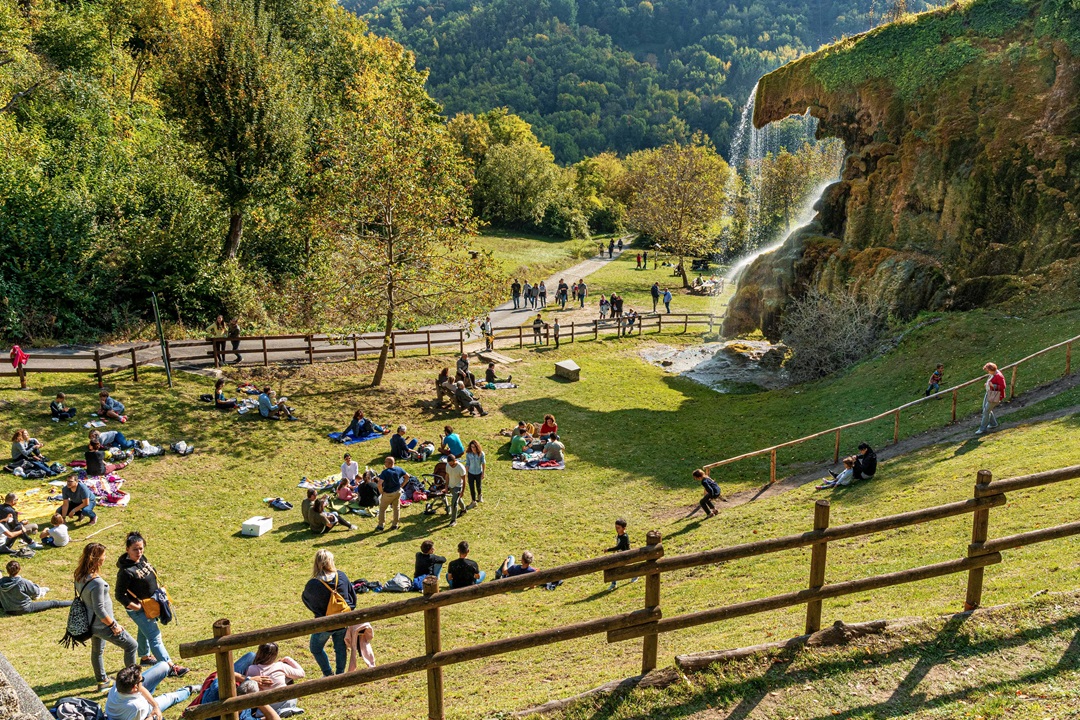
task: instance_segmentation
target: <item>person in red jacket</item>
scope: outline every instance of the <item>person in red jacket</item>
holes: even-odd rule
[[[20,380],[21,389],[27,389],[27,384],[25,366],[28,360],[28,355],[23,351],[19,345],[14,345],[9,353],[10,361]]]
[[[1005,399],[1006,389],[1006,380],[995,363],[989,362],[983,368],[989,376],[985,384],[985,392],[982,411],[982,420],[976,435],[982,434],[990,427],[995,427],[999,424],[993,412],[994,408]]]

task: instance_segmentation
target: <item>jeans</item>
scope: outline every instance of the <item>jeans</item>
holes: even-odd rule
[[[539,295],[540,307],[546,307],[547,293],[546,295],[546,292]]]
[[[312,634],[309,641],[309,649],[324,677],[344,673],[346,669],[348,660],[348,649],[345,641],[346,627],[330,632],[323,632]],[[325,650],[326,642],[332,638],[335,656],[336,673],[331,670],[329,659]]]
[[[465,510],[464,503],[462,499],[462,486],[451,488],[451,523],[456,522],[459,512],[459,507],[462,514],[464,514]]]
[[[126,438],[121,432],[117,431],[116,435],[111,445],[113,447],[120,447],[121,450],[127,450],[131,449],[135,446],[135,442]]]
[[[53,415],[61,420],[68,420],[72,418],[76,415],[76,407],[68,407],[67,409],[57,414]]]
[[[22,615],[34,613],[56,608],[69,607],[73,601],[49,600],[43,601],[30,601],[23,610],[14,612],[7,610],[7,615]]]
[[[984,398],[982,410],[982,417],[979,432],[985,432],[990,427],[997,427],[999,423],[993,411],[1000,402],[991,402],[987,394]],[[992,422],[992,425],[988,424]]]
[[[470,496],[472,502],[476,502],[480,498],[482,498],[482,474],[468,473],[468,480]]]
[[[96,505],[96,498],[92,493],[88,503],[88,504],[85,508],[73,514],[73,517],[77,518],[81,517],[85,517],[91,520],[96,519],[96,514],[93,509]],[[62,505],[56,509],[55,513],[63,515],[62,510]]]
[[[580,307],[584,308],[585,306],[585,296],[586,295],[583,294],[579,295],[580,304]]]
[[[665,300],[664,302],[666,309],[666,310],[669,315],[671,311],[670,308],[670,301]]]
[[[715,507],[709,495],[705,495],[699,502],[700,507],[705,511],[706,515],[710,514],[715,511]]]
[[[255,657],[255,652],[248,652],[234,662],[234,671],[236,675],[242,676],[246,676],[247,669],[253,664]],[[202,703],[216,702],[219,698],[219,685],[216,676],[207,687],[202,696]]]
[[[515,309],[519,309],[520,307],[520,296],[518,295],[513,295],[512,297],[514,308]]]
[[[138,646],[137,640],[125,630],[118,635],[114,636],[110,629],[104,628],[95,631],[91,641],[91,663],[97,682],[102,683],[109,679],[105,669],[104,659],[105,643],[109,643],[121,648],[124,652],[124,667],[138,664],[137,650]]]
[[[161,629],[157,619],[149,619],[142,609],[135,611],[127,610],[127,614],[135,624],[138,630],[137,634],[138,650],[140,657],[145,657],[152,654],[159,662],[171,663],[171,659],[164,645],[161,635]]]

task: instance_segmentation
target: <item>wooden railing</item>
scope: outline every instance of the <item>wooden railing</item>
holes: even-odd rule
[[[951,424],[956,422],[959,390],[975,385],[982,386],[986,380],[986,374],[979,377],[864,419],[858,420],[764,448],[745,453],[702,466],[708,470],[751,458],[770,455],[770,484],[775,483],[777,475],[777,451],[786,448],[794,447],[813,440],[830,435],[835,435],[833,463],[840,461],[841,432],[891,417],[893,421],[893,443],[899,443],[902,412],[947,395],[951,395]],[[1065,347],[1064,376],[1071,374],[1071,345],[1080,339],[1080,335],[1050,346],[1008,365],[998,368],[1002,373],[1011,369],[1011,381],[1009,385],[1009,400],[1015,397],[1018,368],[1023,364],[1060,348]]]
[[[829,527],[830,503],[821,499],[814,506],[813,531],[679,556],[664,556],[659,532],[648,533],[646,546],[623,553],[576,562],[530,574],[439,593],[436,578],[426,578],[424,596],[336,615],[234,634],[229,619],[213,623],[214,638],[180,645],[182,658],[214,654],[220,683],[220,701],[189,708],[183,715],[191,720],[219,716],[232,720],[244,709],[359,685],[419,671],[427,671],[428,720],[444,719],[442,668],[449,665],[603,633],[610,644],[643,637],[642,674],[656,669],[659,634],[798,605],[806,605],[805,628],[808,634],[820,629],[823,600],[964,572],[968,574],[964,608],[971,611],[982,603],[984,568],[1002,562],[1002,551],[1080,534],[1080,521],[993,539],[989,539],[989,510],[1006,505],[1005,493],[1080,478],[1080,465],[993,482],[990,471],[979,470],[972,499],[844,525]],[[441,649],[440,608],[602,571],[606,582],[644,576],[644,609],[450,650]],[[425,655],[236,697],[232,652],[257,645],[415,613],[424,613]],[[665,618],[660,607],[661,574],[805,547],[812,546],[807,588]],[[971,539],[965,557],[865,578],[825,583],[828,543],[968,514],[973,514]]]
[[[354,333],[342,335],[308,334],[258,335],[228,338],[169,340],[164,343],[169,363],[210,364],[220,368],[234,352],[260,357],[263,365],[286,361],[314,363],[316,359],[357,360],[380,353],[384,338],[382,333]],[[130,369],[137,382],[139,366],[160,363],[160,344],[149,342],[118,350],[98,348],[68,355],[32,352],[26,373],[90,373],[96,378],[99,388],[103,386],[105,376]],[[687,332],[691,326],[706,326],[711,333],[723,317],[703,314],[652,314],[639,316],[633,326],[627,326],[624,318],[569,323],[560,327],[560,342],[574,342],[587,339],[598,340],[601,334],[640,335],[646,330]],[[396,358],[399,350],[426,349],[426,355],[432,355],[435,348],[453,347],[457,352],[464,352],[466,342],[482,341],[482,337],[464,327],[412,331],[394,331],[390,336],[388,349],[391,357]],[[537,342],[532,326],[527,324],[493,328],[493,347],[512,345],[523,348],[529,345],[550,345],[555,341],[551,324],[545,325]],[[16,373],[10,367],[0,370],[0,376],[12,376]],[[235,351],[231,348],[234,341],[240,343]],[[139,352],[153,350],[140,357]]]

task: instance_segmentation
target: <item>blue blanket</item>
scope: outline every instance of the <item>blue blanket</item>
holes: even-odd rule
[[[358,438],[350,435],[346,435],[343,444],[348,445],[354,444],[367,441],[378,438],[384,437],[384,435],[377,432],[373,432]],[[328,437],[335,442],[342,442],[342,433],[338,432],[333,432],[328,434]]]

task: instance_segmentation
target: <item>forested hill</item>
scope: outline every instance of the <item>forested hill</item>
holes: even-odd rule
[[[430,68],[429,92],[444,105],[447,116],[505,106],[531,123],[540,140],[551,147],[559,161],[571,162],[609,149],[622,153],[688,139],[697,129],[706,133],[719,148],[726,149],[743,103],[759,76],[840,36],[862,32],[880,21],[891,4],[888,0],[739,0],[727,3],[710,0],[395,0],[342,0],[343,5],[363,16],[375,32],[389,35],[417,53],[418,66]],[[932,0],[909,0],[907,10],[916,12],[936,3]]]

